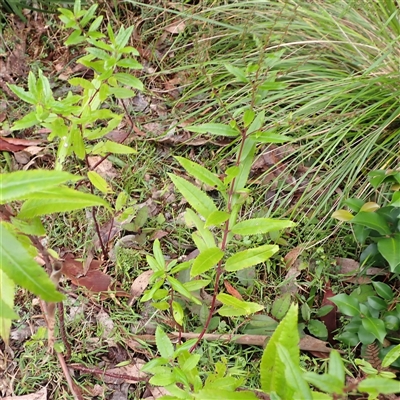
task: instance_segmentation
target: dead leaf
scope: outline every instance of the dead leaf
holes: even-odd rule
[[[169,232],[162,230],[157,230],[151,235],[150,240],[150,241],[154,241],[154,240],[163,238],[164,237],[169,235]]]
[[[370,278],[363,276],[357,276],[360,272],[360,265],[358,261],[348,258],[341,258],[339,257],[335,259],[336,263],[339,268],[339,274],[350,275],[342,280],[358,283],[370,283]],[[371,267],[366,270],[365,273],[370,276],[375,275],[386,275],[386,273],[383,269],[375,267]]]
[[[288,269],[292,267],[292,266],[296,261],[304,249],[304,247],[302,246],[297,246],[291,250],[285,255],[284,260]]]
[[[99,270],[101,263],[99,260],[92,260],[88,272],[84,277],[84,268],[82,262],[76,260],[72,254],[68,253],[65,257],[62,268],[62,272],[74,285],[79,286],[84,286],[89,290],[93,292],[97,292],[108,291],[112,282],[112,278]]]
[[[324,316],[320,317],[320,320],[324,323],[327,328],[328,332],[328,339],[329,343],[333,344],[335,342],[333,338],[334,334],[333,333],[337,328],[337,306],[329,299],[334,296],[334,294],[331,288],[330,281],[326,282],[326,286],[323,299],[321,303],[321,307],[328,305],[333,306],[332,310]]]
[[[0,151],[17,152],[22,150],[27,146],[20,145],[16,145],[4,140],[8,138],[1,137],[0,140]]]
[[[224,280],[224,285],[228,293],[234,297],[240,300],[244,300],[243,299],[240,293],[226,280]]]
[[[149,280],[153,273],[153,271],[151,270],[147,270],[140,274],[134,281],[131,286],[130,293],[130,298],[128,302],[129,307],[130,305],[131,307],[142,294],[148,285],[149,284]]]
[[[45,387],[35,393],[21,396],[9,396],[2,399],[4,400],[46,400],[47,398],[47,388]]]
[[[139,370],[145,365],[145,361],[138,358],[133,359],[131,364],[124,366],[110,369],[106,370],[107,375],[106,373],[102,378],[105,383],[119,384],[124,382],[136,384],[140,380],[144,380],[147,378],[147,374]],[[107,374],[112,374],[116,376],[114,378]],[[133,379],[129,379],[130,376]]]
[[[185,29],[186,26],[184,21],[177,21],[173,23],[164,28],[164,30],[172,34],[177,34],[182,33]]]
[[[163,387],[159,387],[149,386],[149,389],[152,395],[152,396],[147,399],[154,399],[154,400],[158,399],[163,396],[168,396],[171,394]]]
[[[89,156],[88,159],[88,163],[90,168],[92,169],[104,178],[107,179],[107,178],[112,179],[118,176],[118,172],[114,167],[112,163],[107,159],[102,160],[103,157],[97,156]],[[99,165],[98,163],[101,161]]]

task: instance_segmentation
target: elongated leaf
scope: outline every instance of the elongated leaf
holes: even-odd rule
[[[382,344],[387,334],[387,333],[384,321],[383,321],[379,319],[365,316],[362,320],[362,325],[365,329],[367,331],[374,335]]]
[[[15,95],[24,101],[31,104],[35,104],[37,101],[32,93],[26,91],[22,88],[15,85],[8,85],[8,86]]]
[[[285,377],[287,382],[292,388],[297,396],[302,399],[307,400],[311,400],[313,399],[310,388],[308,384],[302,376],[302,373],[299,366],[294,364],[289,352],[285,347],[278,343],[277,344],[277,351],[281,362],[285,364]]]
[[[338,210],[336,211],[332,214],[332,218],[334,218],[340,221],[347,222],[347,221],[351,221],[354,217],[349,211],[342,209],[343,210]]]
[[[383,235],[387,235],[391,233],[391,231],[385,219],[380,215],[376,213],[364,212],[359,212],[350,222],[362,225],[375,230]]]
[[[222,191],[226,189],[223,183],[215,174],[211,172],[207,169],[200,165],[185,158],[181,157],[174,157],[183,167],[188,173],[199,180],[203,183],[210,186]]]
[[[192,132],[204,134],[210,134],[218,136],[236,137],[240,135],[239,130],[232,127],[228,125],[217,123],[206,123],[201,125],[195,126],[186,126],[185,129]]]
[[[400,357],[400,344],[391,349],[385,356],[382,362],[382,367],[388,367]]]
[[[356,316],[360,315],[360,311],[359,302],[356,298],[342,293],[328,299],[330,300],[338,306],[340,312],[346,315],[351,316]]]
[[[223,293],[217,294],[217,299],[224,305],[217,312],[222,316],[240,316],[249,315],[255,313],[264,309],[264,306],[256,303],[243,301],[236,298],[230,295]]]
[[[46,301],[59,301],[63,300],[64,296],[58,292],[48,276],[45,272],[33,259],[24,247],[12,233],[11,234],[4,224],[0,222],[0,267],[7,276],[17,284],[27,289],[33,293],[39,296]]]
[[[65,187],[60,187],[58,188],[45,190],[40,192],[32,193],[22,206],[18,217],[23,219],[28,218],[33,218],[41,215],[45,215],[57,212],[66,212],[94,206],[103,206],[111,210],[111,208],[108,202],[97,196],[90,194],[81,192]]]
[[[277,351],[277,345],[280,344],[288,351],[288,355],[292,361],[294,365],[299,365],[300,361],[300,351],[298,345],[300,340],[297,326],[298,310],[298,305],[292,305],[285,317],[278,326],[269,341],[265,349],[261,360],[260,369],[260,378],[262,390],[267,393],[275,392],[283,399],[288,399],[293,398],[293,389],[289,388],[286,382],[285,372],[286,366],[281,360]]]
[[[90,154],[95,154],[104,155],[108,153],[123,154],[132,154],[136,153],[136,150],[130,147],[115,142],[109,141],[105,141],[107,142],[101,142],[95,145],[91,151]]]
[[[100,191],[103,193],[108,194],[106,193],[112,192],[112,190],[105,179],[96,172],[94,171],[89,171],[87,175],[90,181],[93,185],[95,187]]]
[[[232,232],[236,234],[245,235],[251,235],[267,233],[272,231],[276,231],[292,227],[296,224],[292,221],[286,220],[280,220],[269,218],[255,218],[240,222],[232,227]]]
[[[10,173],[2,174],[0,181],[0,203],[3,204],[15,200],[22,200],[27,198],[30,194],[44,190],[59,185],[68,181],[75,182],[81,178],[66,172],[39,170],[30,170],[28,171],[18,171]]]
[[[201,302],[189,292],[183,284],[175,278],[168,276],[167,279],[168,281],[171,285],[173,289],[182,295],[191,300],[196,304],[201,305]]]
[[[142,82],[139,79],[132,75],[125,73],[117,73],[112,76],[124,85],[126,85],[138,90],[143,91],[144,87]]]
[[[334,350],[330,353],[329,364],[329,369],[328,371],[329,375],[335,376],[344,386],[345,382],[345,369],[343,361],[339,353],[335,350]]]
[[[390,286],[382,282],[376,281],[377,282],[372,282],[373,285],[375,290],[379,296],[388,301],[390,301],[393,299],[394,295],[394,294]]]
[[[393,273],[395,271],[396,267],[400,265],[400,234],[396,233],[393,237],[384,238],[380,238],[377,243],[377,246],[380,253],[386,260],[390,264],[390,269]]]
[[[161,356],[162,357],[169,360],[172,359],[173,353],[174,355],[174,349],[173,345],[171,341],[167,335],[162,329],[158,324],[155,335],[157,348]]]
[[[188,202],[194,210],[207,219],[212,212],[218,211],[212,199],[205,193],[191,183],[184,179],[180,177],[173,174],[169,174],[172,181],[179,191]]]
[[[248,136],[258,143],[282,143],[289,142],[293,140],[294,139],[290,137],[285,135],[275,133],[272,131],[267,131],[263,132],[255,132]]]
[[[226,63],[224,65],[228,72],[229,72],[236,77],[238,81],[244,83],[248,83],[249,81],[247,77],[246,78],[246,74],[245,70],[242,69],[234,66],[230,64]]]
[[[9,341],[9,337],[12,319],[19,319],[18,315],[13,311],[14,301],[14,283],[4,272],[0,267],[0,338],[8,345]]]
[[[215,266],[221,260],[224,255],[223,251],[217,247],[213,247],[205,250],[198,255],[194,261],[190,273],[191,277],[199,275],[209,270]]]
[[[307,372],[303,374],[305,380],[314,386],[323,391],[327,393],[331,393],[341,394],[343,391],[345,385],[335,376],[330,375],[326,374],[323,375],[312,372]]]
[[[399,393],[400,390],[399,385],[399,381],[395,379],[390,379],[376,376],[372,376],[365,379],[359,383],[358,388],[359,391],[378,395],[379,394],[384,394]]]
[[[263,127],[265,120],[265,111],[260,111],[250,125],[247,130],[247,134],[252,133],[256,131],[258,131]]]
[[[264,245],[259,247],[252,249],[245,250],[237,253],[227,259],[225,265],[225,269],[228,271],[236,271],[256,265],[263,262],[267,260],[279,250],[279,247],[276,245]]]

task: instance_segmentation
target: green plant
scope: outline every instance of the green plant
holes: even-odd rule
[[[39,217],[55,213],[71,211],[87,207],[102,206],[112,212],[112,208],[106,200],[94,195],[94,188],[107,195],[111,190],[106,180],[90,168],[88,161],[89,155],[101,155],[103,161],[110,153],[129,154],[135,152],[132,148],[102,138],[120,123],[123,116],[103,107],[105,100],[112,98],[122,99],[136,95],[131,88],[142,89],[142,85],[138,78],[120,70],[138,69],[142,66],[131,56],[139,54],[133,47],[127,46],[134,27],[121,28],[116,35],[109,24],[107,28],[108,38],[98,30],[103,16],[95,18],[96,4],[86,10],[81,10],[81,2],[77,0],[72,11],[67,9],[59,9],[64,27],[74,29],[66,41],[67,45],[87,42],[86,54],[77,61],[94,71],[94,77],[90,80],[82,78],[73,78],[68,81],[73,86],[80,86],[81,94],[72,94],[71,90],[64,98],[55,99],[48,78],[39,70],[38,78],[30,71],[28,79],[28,91],[15,85],[8,86],[20,99],[32,105],[34,109],[13,125],[12,130],[21,130],[37,125],[50,129],[49,140],[58,139],[58,148],[54,171],[20,171],[2,175],[0,186],[0,204],[6,205],[7,220],[0,223],[1,234],[0,263],[0,336],[7,340],[12,318],[18,318],[13,311],[14,284],[19,284],[49,302],[61,301],[64,297],[54,289],[60,275],[51,258],[58,258],[55,252],[42,246],[38,238],[46,233]],[[77,176],[62,171],[67,157],[73,155],[86,162],[87,176]],[[76,182],[85,178],[89,181],[91,194],[64,186],[68,182]],[[38,254],[38,248],[45,259],[47,271],[51,276],[51,280],[34,259]],[[121,191],[116,202],[116,212],[121,211],[127,202],[127,195]],[[10,203],[24,201],[16,217]],[[99,227],[96,222],[97,234],[100,239]],[[102,243],[102,250],[106,257],[106,251]],[[133,210],[127,209],[123,215]]]
[[[375,202],[366,202],[360,199],[354,198],[350,198],[344,202],[355,214],[343,209],[334,212],[332,217],[352,224],[355,238],[362,245],[368,244],[361,254],[360,261],[362,265],[383,267],[388,265],[391,272],[398,274],[400,271],[400,225],[399,221],[400,211],[400,193],[399,189],[400,181],[400,172],[396,171],[388,171],[380,170],[369,173],[370,184],[376,189],[380,185],[384,183],[391,183],[394,190],[389,203],[382,207]]]
[[[190,354],[189,349],[194,341],[189,341],[174,348],[169,338],[159,326],[156,330],[156,344],[161,357],[153,359],[141,369],[153,375],[149,382],[155,385],[165,387],[170,394],[161,398],[166,400],[185,399],[200,399],[209,400],[225,398],[243,400],[254,400],[258,398],[257,393],[263,392],[269,395],[271,399],[277,400],[282,399],[289,400],[300,399],[346,399],[348,393],[368,393],[368,399],[377,399],[379,394],[397,393],[399,389],[395,374],[387,372],[382,373],[362,362],[363,377],[346,382],[346,370],[342,359],[339,353],[333,350],[330,354],[328,371],[323,374],[303,371],[300,367],[299,335],[297,327],[298,307],[292,304],[287,314],[278,326],[268,342],[263,354],[260,366],[260,390],[250,391],[244,387],[244,380],[235,378],[223,362],[217,362],[215,366],[215,372],[208,374],[203,380],[197,367],[200,360],[200,354]],[[388,352],[382,364],[387,366],[400,356],[400,345]],[[311,385],[319,390],[312,389]]]

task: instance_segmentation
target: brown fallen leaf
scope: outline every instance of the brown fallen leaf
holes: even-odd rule
[[[320,317],[320,320],[324,323],[327,328],[328,332],[328,341],[332,344],[336,342],[333,338],[335,332],[337,328],[337,306],[329,299],[334,296],[334,294],[331,288],[330,281],[328,281],[325,290],[323,299],[321,303],[321,307],[328,305],[333,306],[332,310],[324,316]]]
[[[104,178],[107,179],[107,178],[111,179],[116,177],[119,175],[117,170],[116,170],[111,162],[107,159],[104,159],[102,162],[102,157],[98,156],[89,156],[88,159],[88,163],[90,168],[92,169]],[[98,163],[101,161],[100,165]]]
[[[153,271],[151,270],[147,270],[140,274],[133,282],[131,286],[130,293],[130,297],[128,303],[129,306],[132,306],[141,295],[149,284],[149,280],[153,273]]]
[[[240,293],[226,280],[223,281],[224,285],[228,293],[234,297],[240,300],[244,300],[243,299]]]
[[[170,33],[173,34],[177,34],[182,33],[185,29],[186,25],[184,21],[178,21],[180,20],[176,21],[164,28],[165,31]]]
[[[0,138],[0,151],[16,152],[21,151],[27,146],[20,145],[16,145],[9,142],[5,140],[6,138],[2,137],[4,138]]]
[[[105,374],[102,378],[105,383],[119,384],[123,382],[130,383],[136,383],[140,380],[144,380],[148,377],[146,373],[139,371],[144,366],[145,362],[142,359],[136,358],[133,359],[131,364],[124,366],[110,369],[106,370],[107,374]],[[109,374],[115,375],[111,377]],[[130,376],[133,379],[129,379]]]
[[[47,388],[45,387],[38,391],[38,392],[26,395],[20,396],[9,396],[2,399],[4,400],[46,400],[47,398]]]

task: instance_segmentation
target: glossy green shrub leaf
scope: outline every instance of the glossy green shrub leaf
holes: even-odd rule
[[[291,296],[289,292],[284,294],[276,297],[274,301],[272,306],[271,311],[272,316],[278,320],[279,320],[283,319],[290,307],[291,300]]]
[[[376,213],[364,212],[359,212],[351,221],[351,223],[358,224],[365,226],[378,232],[383,235],[387,235],[391,233],[391,231],[385,219],[380,215]]]
[[[354,215],[349,212],[349,211],[342,209],[343,210],[339,210],[335,211],[332,215],[332,218],[345,222],[350,221],[354,218]]]
[[[218,264],[218,263],[222,258],[224,256],[224,252],[220,249],[216,247],[214,247],[205,250],[198,255],[194,261],[190,273],[191,277],[199,275],[209,270]]]
[[[256,248],[252,249],[245,250],[237,253],[228,258],[225,263],[225,269],[228,271],[236,271],[256,265],[263,262],[267,260],[279,250],[279,247],[275,245],[264,245]]]
[[[256,218],[247,220],[238,223],[232,227],[232,233],[243,235],[243,236],[260,234],[281,230],[294,226],[296,224],[294,222],[287,220],[281,220],[269,218]]]
[[[377,296],[370,296],[367,301],[369,306],[376,310],[380,311],[385,310],[388,308],[388,305],[386,301]]]
[[[382,343],[383,343],[387,333],[386,329],[385,324],[381,319],[368,317],[365,316],[362,320],[362,325],[366,331],[367,331],[373,335]]]
[[[286,381],[285,372],[286,365],[281,360],[278,354],[277,347],[278,344],[282,345],[288,352],[291,359],[294,365],[300,365],[299,335],[297,327],[298,308],[297,305],[292,305],[285,317],[278,326],[267,344],[262,357],[260,367],[260,375],[261,389],[266,393],[274,392],[283,399],[288,399],[293,398],[293,390],[289,388]]]
[[[94,206],[103,206],[110,209],[110,205],[103,199],[97,196],[87,193],[80,192],[66,187],[57,187],[59,188],[50,189],[31,194],[28,200],[26,200],[21,208],[18,218],[27,219],[58,212],[66,212]]]
[[[171,341],[167,335],[162,329],[160,326],[157,326],[155,336],[157,348],[162,358],[169,360],[172,359],[174,352],[174,347]]]
[[[28,198],[30,194],[54,187],[69,181],[75,182],[81,178],[66,172],[39,170],[30,170],[28,171],[19,171],[3,174],[2,174],[0,182],[0,203],[2,204],[17,200],[22,200]]]
[[[389,264],[391,270],[393,273],[400,264],[400,234],[396,233],[393,237],[380,238],[377,243],[378,250],[385,259]]]
[[[346,294],[339,294],[335,296],[328,299],[332,301],[332,302],[336,304],[339,309],[340,312],[346,315],[351,316],[356,316],[360,315],[360,311],[359,302],[357,299]]]
[[[384,320],[385,326],[387,330],[394,331],[398,331],[400,328],[400,321],[398,317],[394,315],[385,315]]]
[[[170,177],[174,184],[193,209],[205,218],[209,217],[212,212],[218,211],[213,201],[209,196],[194,185],[185,179],[180,177],[173,174],[169,174]]]
[[[231,126],[223,124],[217,123],[206,123],[201,125],[195,126],[186,126],[185,129],[192,132],[204,134],[210,134],[218,136],[236,137],[240,135],[240,131],[236,128],[232,128]]]
[[[373,202],[367,202],[363,204],[359,211],[366,212],[374,212],[380,208],[380,207],[377,203]]]
[[[224,191],[226,188],[222,181],[213,173],[204,167],[183,157],[174,157],[182,166],[188,173],[203,183],[212,187],[214,187],[220,191]]]
[[[393,194],[392,199],[390,203],[391,206],[396,207],[400,207],[400,191],[398,191]]]
[[[377,294],[384,299],[388,301],[390,301],[393,299],[394,295],[394,294],[390,286],[382,282],[377,281],[373,281],[372,283]]]
[[[370,237],[371,229],[361,225],[353,225],[353,231],[356,239],[361,245],[365,244],[366,240]]]
[[[45,272],[35,261],[18,239],[6,228],[5,224],[0,222],[0,267],[7,276],[17,284],[27,289],[33,293],[41,297],[43,300],[57,302],[63,300],[64,296],[58,292],[48,276]]]
[[[368,176],[370,182],[373,187],[376,188],[380,185],[385,182],[393,183],[400,183],[400,172],[398,171],[375,170],[374,170],[369,173]]]
[[[308,322],[307,327],[311,335],[312,335],[325,340],[328,336],[328,331],[324,323],[318,320],[313,320],[313,319]]]
[[[352,211],[358,213],[365,202],[363,200],[356,198],[349,198],[344,201],[344,204],[348,206]]]
[[[299,365],[294,364],[289,352],[283,345],[277,343],[277,352],[280,359],[283,364],[285,364],[285,376],[287,383],[294,391],[294,398],[299,398],[306,400],[311,400],[313,399],[311,391],[309,386],[302,376],[302,372]]]
[[[362,325],[359,327],[358,334],[359,342],[363,343],[364,345],[368,345],[374,343],[376,340],[376,336],[367,329]]]
[[[388,367],[396,361],[400,356],[400,344],[389,350],[389,351],[385,356],[382,362],[382,367],[384,368]]]

